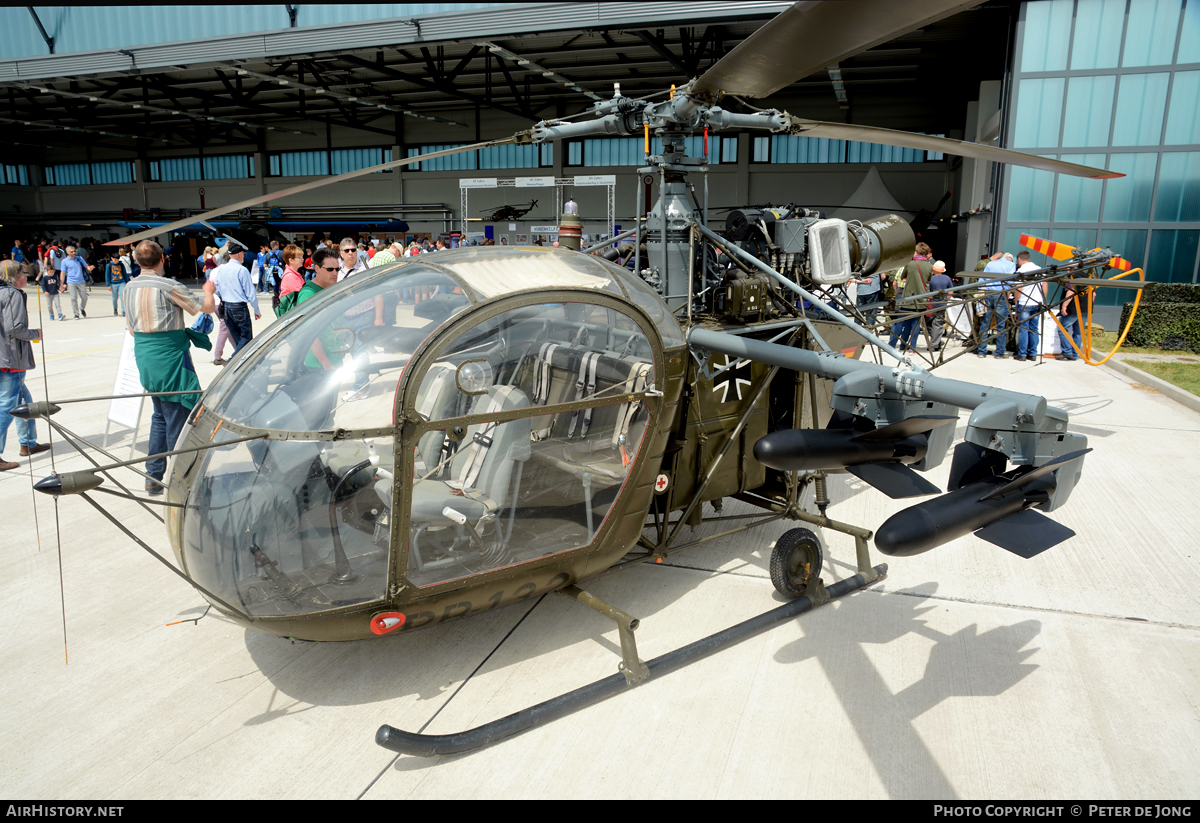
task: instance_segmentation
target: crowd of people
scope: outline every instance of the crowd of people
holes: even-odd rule
[[[151,455],[171,449],[201,390],[190,355],[191,346],[213,351],[214,365],[225,365],[225,346],[230,343],[234,357],[253,339],[252,319],[262,319],[261,297],[268,295],[277,316],[343,280],[374,267],[449,248],[446,238],[374,241],[345,236],[338,244],[321,240],[313,247],[271,241],[254,251],[231,237],[220,247],[208,246],[195,258],[196,274],[204,285],[198,295],[179,282],[187,267],[178,254],[149,240],[133,246],[104,247],[95,238],[68,238],[64,241],[41,238],[36,241],[17,240],[0,265],[0,472],[19,465],[2,458],[8,430],[15,420],[21,456],[31,456],[50,448],[37,442],[35,422],[12,417],[11,409],[31,399],[24,374],[35,367],[32,347],[41,330],[29,328],[26,288],[32,282],[43,291],[51,320],[64,321],[67,300],[76,319],[87,318],[89,287],[104,278],[114,316],[121,315],[135,340],[135,360],[146,392],[195,391],[169,399],[152,396]],[[924,309],[891,324],[890,346],[912,352],[923,329],[932,350],[940,350],[948,337],[957,336],[982,359],[994,343],[994,357],[1003,358],[1008,347],[1009,317],[1016,319],[1016,361],[1035,360],[1040,352],[1040,320],[1049,298],[1044,284],[1005,280],[1008,276],[1038,269],[1027,252],[994,254],[981,260],[975,270],[991,276],[981,280],[982,301],[968,305],[967,322],[947,322],[947,291],[958,285],[926,242],[918,243],[912,260],[903,268],[854,279],[857,304],[869,324],[887,300],[928,295]],[[1066,335],[1059,331],[1060,359],[1078,360],[1081,336],[1077,302],[1069,288],[1055,311]],[[146,492],[161,494],[165,459],[148,461]],[[199,316],[189,328],[184,313]],[[495,245],[490,238],[469,245]],[[207,337],[218,328],[215,346]],[[417,302],[428,295],[408,295]]]
[[[935,260],[931,247],[923,242],[917,244],[913,258],[904,268],[852,280],[858,287],[856,303],[865,319],[872,323],[884,300],[932,295],[925,300],[926,312],[908,305],[900,311],[902,315],[913,315],[892,323],[889,345],[912,353],[923,330],[927,334],[930,351],[941,351],[948,337],[958,337],[964,346],[973,346],[978,357],[985,358],[992,345],[995,359],[1004,359],[1009,348],[1009,317],[1015,318],[1014,361],[1036,361],[1041,353],[1041,318],[1048,307],[1050,295],[1045,284],[1007,279],[1003,276],[1037,271],[1043,268],[1032,261],[1028,250],[1017,253],[999,252],[983,257],[974,270],[988,276],[979,279],[982,300],[963,305],[955,323],[947,320],[950,303],[946,291],[962,285],[961,279],[950,277],[943,261]],[[1054,313],[1063,329],[1057,329],[1060,352],[1057,358],[1070,362],[1078,360],[1081,349],[1081,330],[1074,290],[1067,286]]]

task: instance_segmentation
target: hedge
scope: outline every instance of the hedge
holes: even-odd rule
[[[1139,307],[1133,325],[1124,342],[1129,345],[1151,348],[1159,348],[1170,351],[1186,351],[1200,353],[1200,303],[1143,303]],[[1119,328],[1124,330],[1133,304],[1125,304]]]
[[[1139,309],[1149,303],[1194,304],[1200,303],[1200,286],[1192,284],[1174,283],[1150,283],[1143,289],[1144,293]]]

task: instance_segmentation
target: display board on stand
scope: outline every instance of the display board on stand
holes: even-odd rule
[[[144,395],[145,390],[141,384],[134,353],[134,337],[125,333],[112,392],[113,398],[110,402],[105,431],[104,440],[106,447],[110,428],[113,424],[134,431],[130,447],[130,456],[132,459],[137,441],[140,422],[145,400],[144,396],[124,397],[124,395]]]
[[[563,186],[603,186],[607,188],[606,207],[606,224],[609,237],[615,236],[615,175],[579,175],[574,177],[555,178],[548,176],[540,176],[516,178],[460,178],[460,219],[463,237],[467,235],[467,224],[469,214],[468,193],[471,189],[490,188],[525,188],[554,187],[556,191],[556,216],[562,214],[564,201],[563,194]],[[515,230],[515,224],[510,224],[510,231]]]

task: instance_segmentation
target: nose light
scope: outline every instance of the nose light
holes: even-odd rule
[[[370,626],[373,633],[377,635],[384,635],[402,626],[406,619],[404,614],[397,612],[386,612],[377,615],[371,619]]]

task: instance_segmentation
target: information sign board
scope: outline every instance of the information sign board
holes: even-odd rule
[[[604,186],[615,185],[615,175],[579,175],[574,177],[574,185],[579,186]]]

